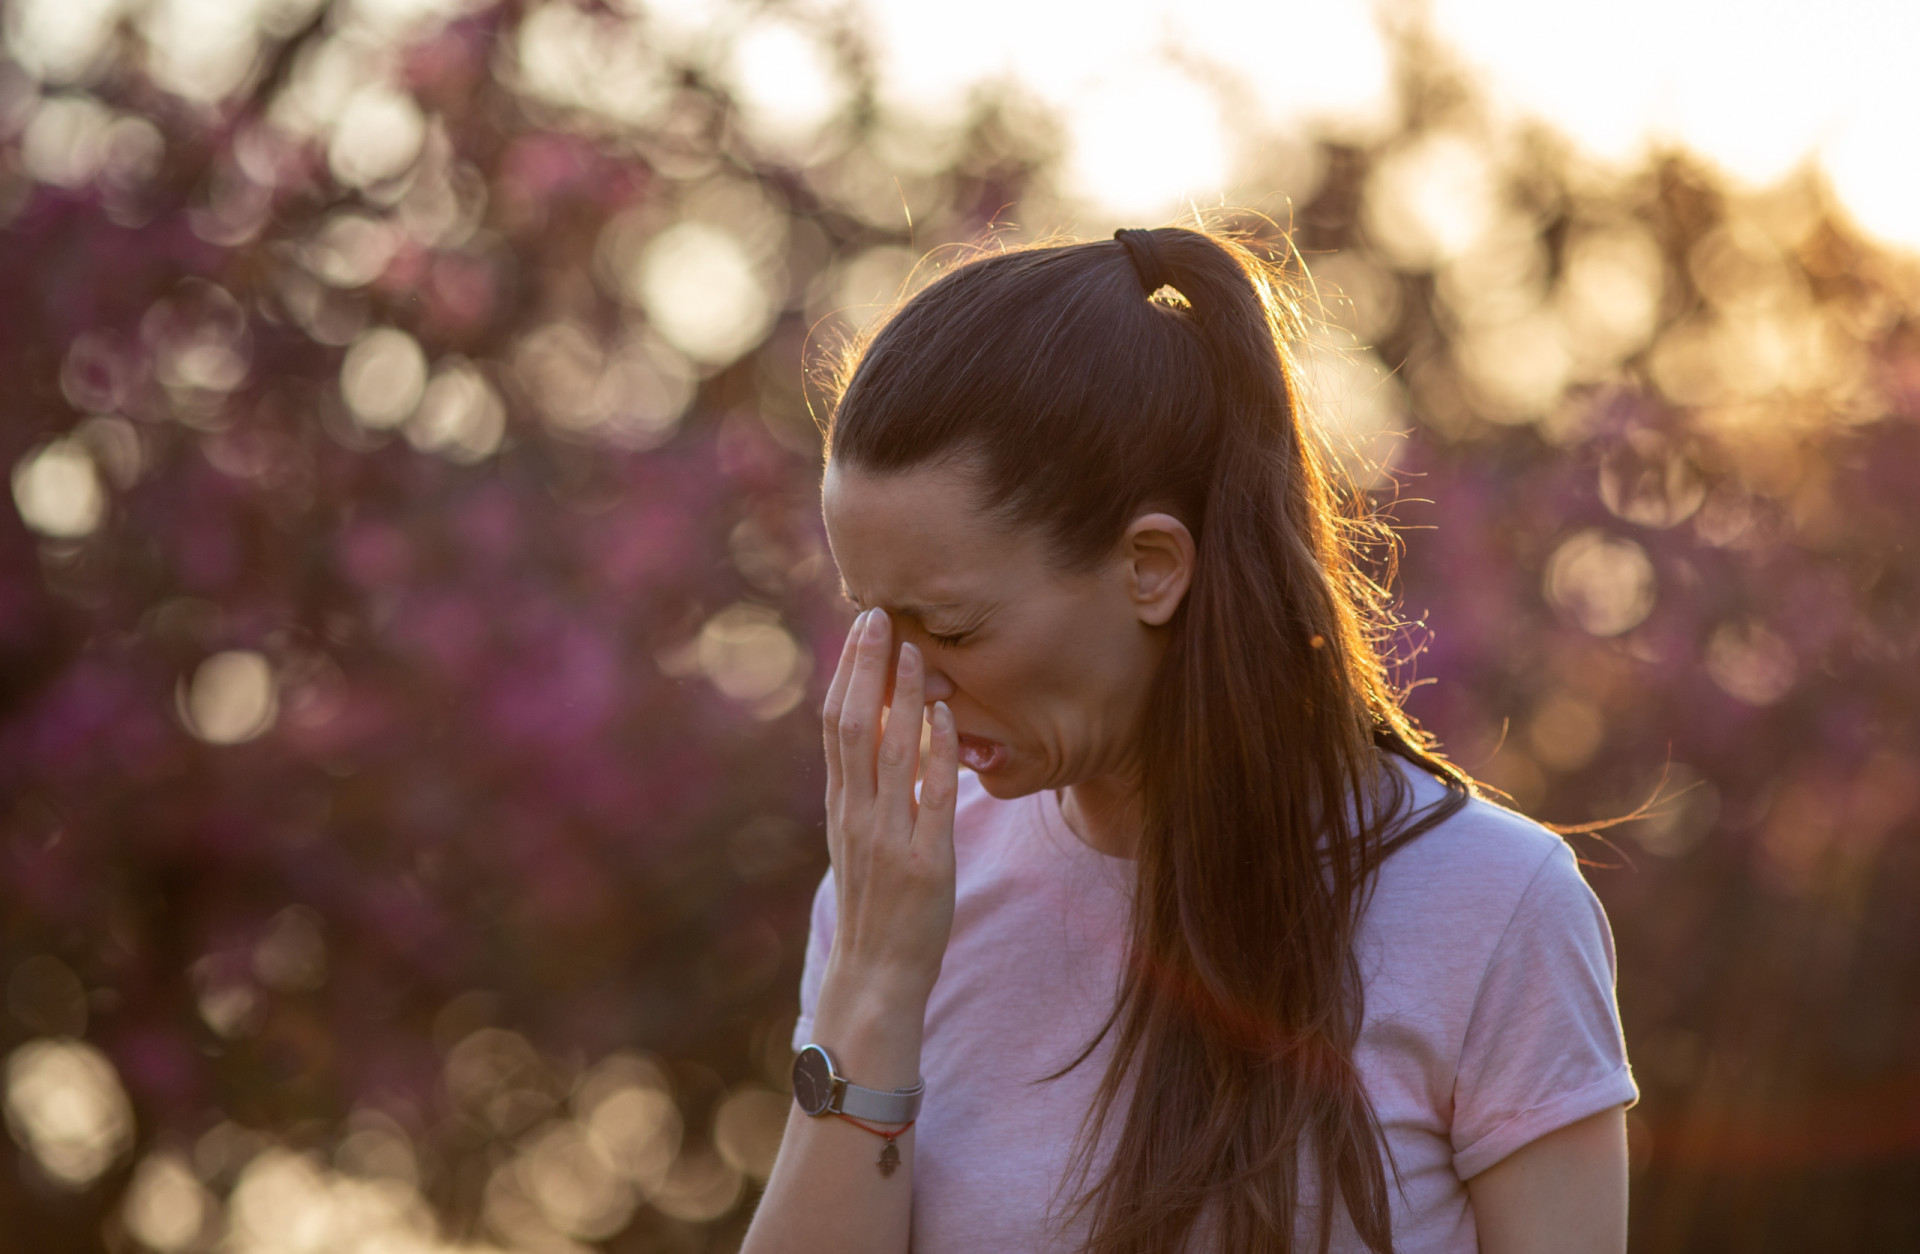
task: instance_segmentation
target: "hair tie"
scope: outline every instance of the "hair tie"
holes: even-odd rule
[[[1122,244],[1139,278],[1145,293],[1149,296],[1170,283],[1164,264],[1151,230],[1123,228],[1115,231],[1113,238]]]

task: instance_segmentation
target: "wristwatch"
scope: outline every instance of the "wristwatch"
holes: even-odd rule
[[[792,1070],[793,1093],[801,1109],[810,1116],[841,1114],[881,1124],[909,1123],[917,1119],[924,1092],[924,1081],[911,1087],[890,1091],[870,1089],[852,1084],[838,1072],[833,1060],[824,1047],[810,1043],[800,1050]]]

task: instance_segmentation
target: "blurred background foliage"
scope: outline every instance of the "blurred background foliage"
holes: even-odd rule
[[[1116,199],[1089,200],[1047,101],[997,79],[940,115],[889,104],[859,10],[726,4],[49,0],[8,6],[0,71],[0,443],[13,509],[0,512],[0,968],[6,1138],[0,1140],[0,1248],[10,1251],[712,1251],[736,1245],[778,1137],[807,901],[823,867],[814,707],[844,620],[817,522],[813,363],[965,243],[1117,226]],[[1402,524],[1411,704],[1458,758],[1540,818],[1578,824],[1661,797],[1648,816],[1581,844],[1617,932],[1622,1010],[1645,1098],[1632,1118],[1636,1250],[1892,1249],[1920,1244],[1920,859],[1920,265],[1857,229],[1814,170],[1744,185],[1678,150],[1609,165],[1488,101],[1414,20],[1387,30],[1392,107],[1365,126],[1264,127],[1217,74],[1237,163],[1230,195],[1288,232],[1320,330],[1298,345],[1326,436]]]

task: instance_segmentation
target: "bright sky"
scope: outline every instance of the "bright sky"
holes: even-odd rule
[[[1174,216],[1185,203],[1247,197],[1243,146],[1298,130],[1304,119],[1364,131],[1387,117],[1391,82],[1375,13],[1424,13],[1501,106],[1548,119],[1596,157],[1628,165],[1650,144],[1684,144],[1747,184],[1766,185],[1806,162],[1818,161],[1861,226],[1886,239],[1920,249],[1920,94],[1910,86],[1920,43],[1920,0],[1609,0],[1608,4],[1513,0],[974,0],[965,6],[928,0],[853,0],[871,15],[885,94],[895,106],[949,118],[979,83],[1012,79],[1052,108],[1066,125],[1068,187],[1095,216],[1139,221]],[[0,5],[8,46],[53,80],[79,73],[103,48],[116,20],[135,16],[153,47],[153,71],[169,89],[213,98],[235,87],[252,61],[260,26],[284,32],[321,0],[18,0]],[[616,0],[648,18],[649,39],[686,52],[730,46],[724,70],[765,138],[800,145],[847,102],[813,24],[748,0]],[[609,62],[587,75],[562,56],[556,77],[617,101],[589,100],[623,115],[659,96],[643,65]],[[393,34],[474,0],[352,0],[348,22]],[[586,19],[558,5],[530,19],[550,48]]]
[[[1612,0],[1605,4],[1556,4],[1533,0],[1431,0],[1432,25],[1480,73],[1482,84],[1501,104],[1548,119],[1595,156],[1625,164],[1650,144],[1684,143],[1746,183],[1765,185],[1810,159],[1819,161],[1861,226],[1889,240],[1920,248],[1920,90],[1914,89],[1912,65],[1920,49],[1920,1],[1902,0]],[[986,0],[963,8],[916,0],[864,0],[877,19],[888,95],[932,114],[946,113],[976,82],[1010,75],[1060,111],[1067,123],[1074,188],[1114,216],[1168,214],[1190,197],[1206,204],[1233,183],[1234,137],[1245,134],[1249,107],[1269,126],[1313,116],[1361,127],[1383,111],[1388,71],[1371,4],[1361,0],[1035,0]],[[1233,89],[1224,96],[1203,86],[1202,65],[1224,70]]]

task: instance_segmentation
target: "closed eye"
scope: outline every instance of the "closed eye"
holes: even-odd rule
[[[929,632],[927,637],[933,642],[943,647],[951,648],[962,644],[972,633],[967,631],[954,634],[942,634]]]

